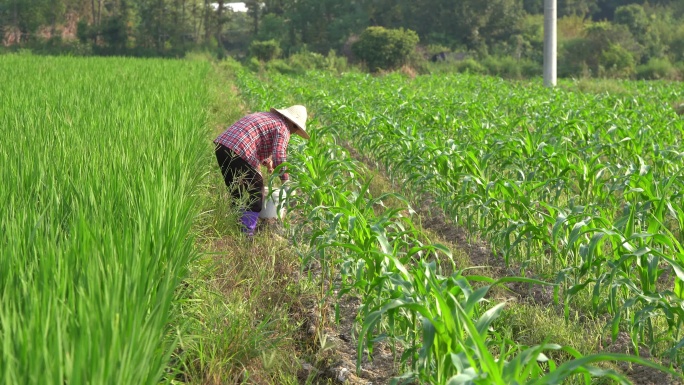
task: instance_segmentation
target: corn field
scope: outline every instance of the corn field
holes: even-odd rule
[[[484,298],[491,285],[475,289],[470,283],[488,278],[464,275],[453,265],[445,270],[457,272],[443,276],[441,261],[449,261],[449,251],[439,245],[423,244],[410,219],[396,209],[374,218],[372,207],[383,199],[369,197],[345,151],[336,142],[341,141],[370,159],[399,186],[404,186],[410,202],[419,202],[429,195],[458,225],[483,238],[506,263],[533,267],[539,278],[516,278],[525,282],[552,285],[556,302],[562,305],[567,320],[572,306],[607,318],[611,337],[627,330],[638,354],[640,348],[677,366],[682,363],[684,232],[683,189],[681,144],[684,125],[669,105],[682,96],[679,88],[665,84],[628,84],[634,95],[624,96],[582,94],[473,76],[408,78],[398,75],[375,77],[360,74],[334,75],[312,72],[306,77],[291,77],[269,72],[267,83],[243,75],[241,89],[261,109],[285,97],[309,105],[316,115],[319,137],[309,143],[296,162],[305,165],[295,179],[309,194],[307,223],[321,223],[310,242],[312,254],[343,276],[342,293],[355,293],[363,298],[358,353],[372,355],[374,342],[389,340],[402,347],[405,372],[399,379],[424,383],[557,383],[575,374],[606,375],[622,381],[616,374],[587,366],[591,362],[612,359],[632,361],[637,356],[609,357],[605,353],[586,357],[559,345],[525,347],[500,341],[489,326],[501,313],[505,304],[491,304]],[[542,352],[563,348],[576,359],[557,366]],[[590,303],[577,303],[581,293]],[[326,142],[325,149],[317,148],[317,142]]]

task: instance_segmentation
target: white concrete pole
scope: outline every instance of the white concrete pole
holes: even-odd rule
[[[557,77],[557,0],[544,0],[544,57],[543,66],[544,86],[549,87],[553,87],[556,85]]]

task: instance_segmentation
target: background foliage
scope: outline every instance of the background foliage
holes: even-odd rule
[[[475,60],[489,73],[513,77],[541,74],[543,30],[543,0],[496,0],[484,2],[477,0],[246,0],[247,12],[234,12],[227,1],[197,0],[0,0],[0,30],[5,51],[28,47],[36,53],[86,55],[182,56],[189,50],[204,50],[221,57],[227,54],[239,58],[249,56],[252,41],[275,41],[285,59],[299,52],[312,52],[324,55],[333,51],[339,56],[354,60],[353,45],[368,27],[383,27],[389,30],[412,30],[419,36],[418,58],[450,62],[450,67],[473,69],[473,64],[460,64],[466,57]],[[559,0],[559,64],[561,76],[584,76],[680,79],[684,70],[684,2],[675,0]],[[514,67],[511,71],[509,58],[515,59]],[[499,73],[498,68],[508,68],[508,73]],[[530,63],[535,65],[536,71],[530,71]]]

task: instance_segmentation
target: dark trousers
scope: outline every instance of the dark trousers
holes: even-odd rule
[[[227,147],[218,144],[215,153],[219,165],[226,185],[229,189],[233,198],[238,202],[244,202],[245,196],[248,196],[246,206],[249,211],[260,212],[262,208],[263,199],[264,182],[262,176],[253,167]]]

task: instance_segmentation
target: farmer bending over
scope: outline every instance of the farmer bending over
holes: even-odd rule
[[[243,232],[250,236],[254,234],[264,197],[264,181],[259,169],[262,164],[271,172],[282,163],[286,161],[287,149],[291,134],[297,134],[308,140],[309,136],[305,130],[307,114],[306,107],[299,105],[295,105],[285,109],[279,109],[271,108],[271,112],[259,112],[248,115],[240,119],[218,136],[214,141],[216,145],[216,157],[226,184],[229,188],[234,199],[239,200],[245,193],[249,196],[248,206],[242,214],[241,221],[243,228]],[[284,169],[280,175],[281,181],[285,182],[290,178]]]

